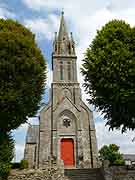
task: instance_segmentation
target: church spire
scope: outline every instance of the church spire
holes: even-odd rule
[[[75,46],[74,41],[72,35],[72,34],[69,36],[66,25],[64,17],[64,13],[62,10],[60,24],[58,35],[57,34],[56,32],[55,35],[55,36],[53,44],[53,55],[63,55],[65,56],[70,55],[74,56],[75,54]]]
[[[64,11],[62,11],[61,16],[60,26],[59,30],[58,39],[59,41],[68,40],[69,40],[68,33],[66,26],[65,20],[64,17]]]

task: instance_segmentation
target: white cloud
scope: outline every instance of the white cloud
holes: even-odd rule
[[[47,72],[47,78],[46,85],[49,89],[51,87],[52,77],[52,71],[49,67],[48,65]]]
[[[1,4],[0,11],[0,18],[4,19],[11,18],[15,18],[15,14],[9,9],[4,5]]]
[[[126,154],[127,153],[133,153],[135,152],[134,150],[135,146],[135,142],[132,142],[132,138],[133,139],[135,135],[134,131],[127,131],[127,132],[122,134],[120,130],[109,131],[109,127],[107,126],[105,126],[105,122],[101,120],[96,123],[96,131],[98,143],[98,148],[100,149],[103,145],[108,144],[117,144],[120,148],[120,150],[121,152]]]
[[[111,0],[113,1],[109,2],[108,6],[107,6],[109,10],[116,11],[120,11],[127,10],[129,8],[133,8],[134,7],[135,9],[135,1],[133,0]]]
[[[15,152],[14,150],[15,155],[13,161],[14,162],[20,162],[20,160],[22,160],[24,156],[24,149],[25,145],[23,144],[16,144],[15,147]]]
[[[46,10],[61,10],[62,8],[66,11],[65,12],[66,19],[70,20],[70,21],[72,25],[72,30],[76,36],[77,41],[77,45],[76,50],[78,57],[78,70],[80,67],[82,62],[81,60],[83,59],[85,50],[88,46],[94,37],[96,33],[96,30],[99,29],[106,23],[110,20],[116,18],[120,19],[124,19],[128,22],[133,25],[135,25],[135,21],[134,18],[135,14],[135,10],[134,1],[132,0],[130,2],[127,0],[123,0],[118,1],[114,0],[108,3],[108,1],[104,0],[104,2],[100,3],[102,2],[98,0],[92,1],[86,0],[85,3],[81,0],[77,1],[77,0],[72,1],[72,0],[65,1],[63,0],[55,1],[57,0],[33,0],[32,2],[29,0],[23,0],[25,4],[29,7],[38,11],[42,9]],[[28,20],[26,21],[26,25],[32,29],[33,31],[37,33],[38,37],[44,37],[41,35],[43,35],[50,40],[52,40],[54,33],[54,31],[58,31],[59,19],[55,14],[51,14],[52,11],[50,11],[49,15],[47,19],[38,19]],[[107,7],[115,7],[121,7],[121,11],[115,11],[114,8],[111,9]],[[82,78],[79,73],[79,79]],[[130,5],[127,6],[127,4],[130,4]],[[125,8],[127,7],[130,7],[126,9]]]
[[[120,18],[125,19],[130,22],[134,20],[135,1],[133,0],[118,0],[120,1],[114,0],[110,1],[104,0],[102,2],[99,0],[92,1],[86,0],[85,3],[81,0],[67,0],[69,1],[62,0],[56,1],[58,0],[32,0],[34,1],[28,0],[23,0],[23,1],[28,7],[38,11],[42,9],[47,11],[50,10],[50,14],[51,14],[52,10],[56,10],[56,9],[60,11],[64,8],[66,18],[70,19],[71,22],[72,20],[72,28],[77,31],[75,33],[77,36],[79,43],[78,42],[77,52],[79,55],[82,54],[88,45],[91,41],[95,34],[97,29],[101,28],[105,23],[114,18]],[[51,31],[45,32],[47,31],[42,28],[44,23],[46,24],[45,20],[40,21],[42,20],[36,21],[38,22],[34,21],[35,26],[39,29],[39,33],[42,30],[44,34],[51,33]],[[53,28],[50,18],[51,17],[48,17],[47,24],[52,28],[48,28],[56,31],[58,28],[58,19],[54,14],[56,22],[57,22],[55,28]],[[116,11],[115,12],[116,6],[118,10],[122,10],[120,11]],[[49,37],[53,37],[51,36],[49,35]],[[135,25],[135,20],[134,23]],[[41,29],[40,27],[41,24]],[[80,52],[81,49],[81,54]]]
[[[23,0],[24,4],[30,8],[31,8],[38,11],[46,9],[47,10],[53,9],[54,10],[61,10],[63,9],[68,12],[71,13],[70,15],[72,18],[72,14],[79,13],[79,12],[81,13],[84,9],[86,10],[82,13],[92,12],[91,13],[96,9],[100,8],[100,7],[104,6],[104,3],[100,2],[102,1],[97,0],[93,1],[85,0],[85,4],[84,1],[80,0],[73,0],[75,1],[70,0],[66,1],[67,0],[58,0],[60,1],[54,0],[45,0],[47,1],[41,0],[32,0],[34,1],[28,0]]]
[[[29,19],[24,21],[25,26],[29,28],[36,34],[36,38],[38,39],[42,39],[40,38],[45,39],[45,38],[49,40],[50,40],[54,37],[54,33],[56,30],[58,26],[58,17],[56,15],[50,14],[52,15],[49,15],[47,19],[37,18],[39,19],[35,18],[37,19]]]

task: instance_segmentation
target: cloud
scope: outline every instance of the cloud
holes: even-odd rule
[[[132,142],[132,140],[135,135],[134,136],[134,131],[127,131],[127,132],[122,134],[120,130],[109,131],[109,127],[107,126],[105,126],[105,120],[104,122],[102,118],[101,121],[96,122],[96,130],[98,145],[99,150],[103,145],[108,144],[117,144],[120,148],[121,153],[123,153],[127,154],[132,153],[130,154],[134,153],[135,142]]]
[[[26,135],[28,127],[28,124],[26,123],[22,125],[16,130],[12,131],[12,135],[15,140],[15,144],[14,155],[15,153],[14,157],[13,162],[18,162],[22,159],[23,159],[24,154],[25,140]]]
[[[34,1],[28,0],[23,0],[24,4],[28,7],[35,10],[40,11],[45,9],[48,10],[60,10],[64,9],[66,11],[70,13],[71,17],[72,17],[72,14],[79,13],[79,12],[83,12],[84,8],[85,9],[84,13],[91,12],[92,14],[93,10],[100,8],[104,3],[100,2],[102,1],[97,0],[93,1],[85,0],[85,4],[84,1],[80,0],[73,0],[75,1],[69,0],[68,1],[62,0],[58,0],[60,1],[54,0],[45,0],[47,1],[41,0],[32,0]]]
[[[60,10],[63,8],[65,11],[66,20],[70,20],[70,24],[71,26],[70,30],[72,30],[75,35],[77,42],[76,50],[78,58],[78,69],[80,69],[86,48],[87,48],[96,34],[96,30],[101,28],[106,23],[110,20],[115,19],[124,19],[128,22],[133,25],[135,25],[134,17],[135,15],[135,6],[131,6],[135,4],[133,0],[130,1],[131,3],[127,0],[119,0],[121,1],[112,0],[108,5],[108,0],[101,4],[101,1],[97,0],[93,2],[93,1],[86,0],[85,3],[81,0],[75,0],[71,2],[71,0],[67,1],[61,0],[58,1],[54,0],[45,0],[47,1],[41,0],[33,0],[32,2],[29,0],[23,0],[23,1],[28,7],[38,11],[42,9],[45,11],[50,10],[49,16],[45,19],[38,19],[28,20],[26,21],[26,25],[32,29],[38,36],[39,37],[43,38],[43,36],[50,40],[52,40],[54,32],[58,30],[59,24],[59,17],[55,14],[51,10]],[[119,7],[119,9],[122,5],[123,8],[120,9],[124,10],[122,12],[113,10],[116,8],[107,8],[110,7],[115,7]],[[80,73],[78,73],[79,79],[83,77],[80,77]],[[131,7],[127,9],[124,8],[124,7]],[[130,4],[130,6],[127,6],[127,4]]]
[[[52,76],[52,71],[49,67],[49,65],[46,67],[48,67],[47,70],[47,77],[46,86],[47,88],[51,88]]]
[[[13,161],[14,162],[20,162],[20,160],[22,160],[24,156],[24,149],[25,145],[23,144],[16,144],[15,146],[15,150],[14,151],[15,155]]]
[[[1,4],[0,11],[0,18],[4,19],[11,18],[15,18],[15,14],[9,9],[4,5]]]
[[[33,0],[31,3],[31,0],[23,0],[24,4],[28,6],[30,8],[36,10],[40,10],[44,8],[49,8],[51,6],[53,8],[57,7],[58,6],[59,8],[58,4],[60,4],[55,1],[57,0],[52,1],[46,0],[47,1],[41,0]]]
[[[54,38],[54,33],[56,30],[58,26],[59,20],[58,22],[58,17],[55,15],[52,14],[48,16],[49,17],[45,19],[41,18],[32,19],[28,19],[24,21],[25,26],[29,28],[36,34],[36,38],[40,40],[41,39],[45,39],[45,38],[49,40],[52,40],[53,36]]]
[[[135,8],[135,1],[133,0],[118,0],[120,1],[116,0],[111,0],[113,1],[109,2],[107,8],[112,11],[121,11],[126,10],[130,8]]]

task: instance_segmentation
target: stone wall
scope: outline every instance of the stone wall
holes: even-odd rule
[[[135,180],[135,170],[129,169],[125,166],[124,167],[120,167],[116,166],[117,167],[112,167],[104,168],[103,171],[102,171],[105,177],[105,180]]]
[[[25,145],[25,149],[24,160],[25,158],[28,162],[29,169],[30,168],[35,168],[35,155],[36,151],[35,153],[36,148],[36,144],[27,144]]]
[[[54,167],[53,168],[41,169],[35,169],[19,170],[12,170],[10,175],[8,179],[9,180],[69,180],[68,178],[64,176],[64,170]],[[135,180],[135,170],[130,170],[125,167],[109,167],[107,168],[102,169],[97,169],[100,173],[101,171],[104,177],[104,180]]]
[[[38,170],[31,169],[27,170],[29,169],[25,170],[12,170],[9,177],[8,176],[8,180],[69,180],[68,178],[64,177],[64,173],[63,170],[61,170],[57,168],[50,168],[46,169],[36,169]]]

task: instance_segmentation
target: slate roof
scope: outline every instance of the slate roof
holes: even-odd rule
[[[26,143],[27,143],[30,144],[28,143],[33,144],[38,142],[39,132],[39,125],[29,125],[26,138]]]
[[[122,155],[124,159],[124,160],[128,160],[135,161],[135,154],[124,154]]]

